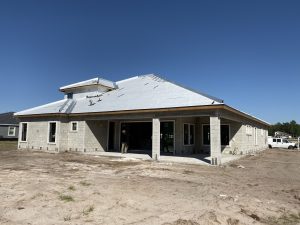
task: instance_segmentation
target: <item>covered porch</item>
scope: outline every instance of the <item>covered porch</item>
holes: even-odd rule
[[[116,156],[128,155],[130,157],[136,157],[142,155],[146,155],[141,157],[147,159],[166,161],[197,162],[207,164],[217,165],[221,164],[222,160],[235,153],[242,137],[242,123],[215,115],[209,115],[198,112],[194,114],[182,112],[180,116],[176,113],[151,115],[151,118],[145,115],[139,115],[139,117],[127,116],[120,117],[102,118],[97,117],[86,119],[85,144],[84,152],[96,153],[101,155]],[[125,142],[128,146],[127,151],[122,153],[122,146]]]

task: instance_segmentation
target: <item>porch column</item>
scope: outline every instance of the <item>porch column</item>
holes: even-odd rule
[[[210,145],[211,163],[213,165],[220,165],[221,163],[221,131],[220,126],[221,128],[220,122],[220,118],[217,116],[211,116],[210,119]]]
[[[153,118],[152,121],[152,159],[157,160],[159,160],[160,156],[160,119],[158,118]]]

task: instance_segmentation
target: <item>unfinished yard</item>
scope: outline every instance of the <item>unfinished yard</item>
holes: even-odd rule
[[[240,224],[300,224],[300,151],[268,150],[254,156],[247,156],[233,163],[220,167],[187,165],[90,156],[67,153],[55,154],[36,152],[11,150],[11,145],[2,145],[0,152],[0,224],[94,224],[162,224],[166,225],[223,224],[235,225]]]

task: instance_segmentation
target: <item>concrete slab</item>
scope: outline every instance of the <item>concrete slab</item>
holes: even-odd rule
[[[100,156],[112,157],[127,158],[132,158],[146,160],[152,160],[152,159],[149,155],[145,154],[137,154],[129,153],[123,154],[119,152],[85,152],[81,154],[93,155]]]
[[[207,166],[211,165],[211,157],[206,154],[193,154],[195,155],[179,156],[167,156],[161,155],[160,158],[159,162],[183,163],[188,164],[201,165],[205,165]],[[147,154],[139,154],[129,153],[123,154],[119,152],[85,152],[81,154],[98,156],[111,157],[132,159],[149,160],[154,160]],[[243,155],[231,155],[223,154],[221,160],[222,164],[225,164],[243,157]]]

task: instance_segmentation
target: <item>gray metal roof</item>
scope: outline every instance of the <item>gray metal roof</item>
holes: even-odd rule
[[[15,125],[19,123],[19,119],[14,117],[14,112],[6,112],[8,113],[4,113],[0,114],[0,125]]]
[[[146,75],[138,76],[116,82],[117,88],[103,94],[90,96],[78,99],[66,99],[44,105],[19,112],[14,115],[25,115],[44,114],[53,113],[79,113],[102,112],[149,109],[181,107],[223,104],[223,100],[201,93],[190,90],[174,83],[161,78],[152,74]]]

